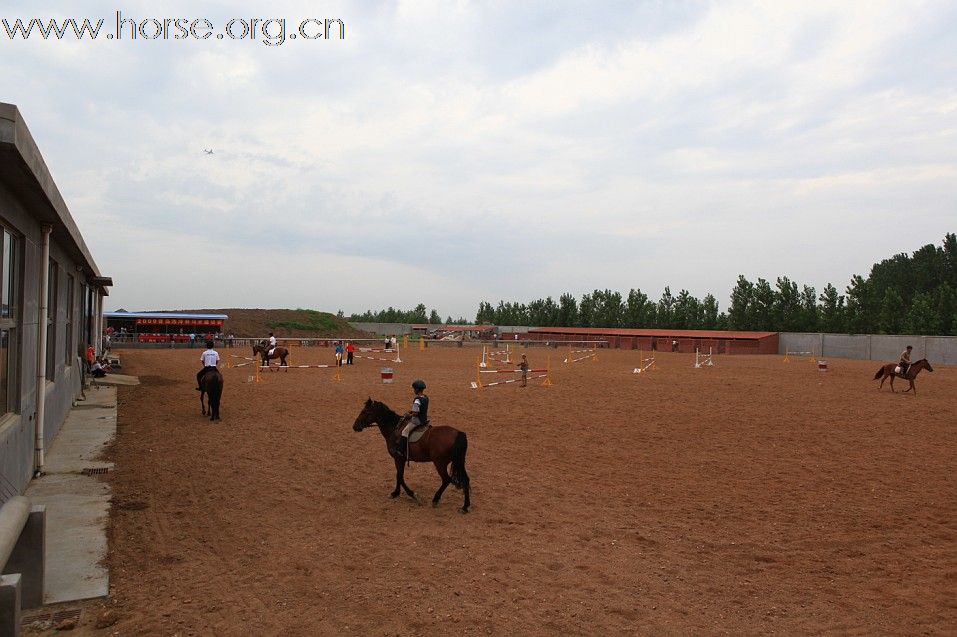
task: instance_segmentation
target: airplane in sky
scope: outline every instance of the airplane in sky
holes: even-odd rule
[[[208,155],[210,155],[214,154],[214,153],[213,149],[205,149],[205,147],[203,152]]]

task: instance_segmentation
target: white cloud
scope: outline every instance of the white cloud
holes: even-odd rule
[[[950,3],[745,2],[590,5],[588,15],[555,7],[427,2],[324,4],[321,13],[347,21],[346,42],[288,42],[280,48],[245,42],[71,44],[47,42],[9,43],[0,52],[0,71],[17,89],[0,97],[20,105],[95,255],[109,252],[109,272],[118,284],[110,301],[137,307],[186,307],[188,268],[146,286],[143,279],[168,266],[115,255],[116,243],[198,247],[187,238],[212,238],[223,266],[205,264],[227,280],[262,280],[261,265],[240,256],[264,247],[295,252],[297,266],[318,277],[331,272],[355,284],[347,289],[324,283],[347,310],[428,302],[444,314],[472,314],[478,299],[527,298],[607,287],[711,291],[723,302],[738,273],[839,285],[880,257],[939,239],[952,228],[957,140],[956,8]],[[165,10],[167,16],[254,17],[266,10],[252,2],[201,9],[182,1]],[[96,15],[95,3],[33,5],[16,1],[10,15]],[[222,305],[262,305],[255,287],[225,285]],[[269,15],[298,19],[320,11],[310,2],[268,8]],[[272,277],[279,305],[301,293],[283,277]],[[150,4],[133,2],[123,14],[156,15]],[[896,229],[902,214],[908,214],[907,230]],[[820,258],[808,258],[810,236]],[[397,281],[383,293],[382,278]]]

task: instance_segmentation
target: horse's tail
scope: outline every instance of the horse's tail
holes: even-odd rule
[[[468,444],[466,433],[459,431],[453,444],[452,455],[452,475],[450,476],[452,484],[459,489],[467,488],[470,484],[470,480],[465,468],[465,458]]]
[[[885,372],[885,368],[883,365],[878,371],[874,378],[874,380],[876,380],[881,379]]]

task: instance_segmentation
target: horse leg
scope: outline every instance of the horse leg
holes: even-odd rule
[[[205,396],[205,390],[202,390],[200,394],[201,406],[202,411],[202,415],[207,415],[207,412],[204,398]]]
[[[894,380],[895,376],[893,373],[890,377],[890,387],[892,392],[895,392],[894,387]]]
[[[394,499],[398,497],[401,492],[402,478],[401,478],[403,466],[403,461],[398,458],[394,458],[395,463],[396,467],[396,482],[395,489],[391,492],[390,497]]]
[[[464,501],[463,506],[460,512],[464,514],[469,512],[470,502],[470,486],[467,482],[463,487],[464,495]]]
[[[908,379],[909,381],[909,388],[904,392],[906,393],[913,390],[913,391],[916,396],[916,390],[915,386],[914,381],[913,379]]]
[[[442,484],[436,492],[432,500],[432,506],[437,508],[441,497],[447,487],[451,483],[451,479],[448,474],[446,463],[442,463],[437,460],[433,462],[442,481]]]
[[[405,491],[408,496],[418,503],[420,502],[415,494],[404,481],[404,474],[405,464],[401,459],[397,461],[398,469],[398,478],[401,486]]]

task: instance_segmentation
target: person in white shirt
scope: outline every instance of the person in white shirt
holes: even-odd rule
[[[277,345],[277,340],[273,333],[269,332],[269,348],[268,355],[271,356],[274,352]]]
[[[206,343],[207,349],[202,353],[200,359],[203,364],[203,368],[197,373],[197,385],[196,390],[201,391],[202,378],[209,369],[217,369],[219,358],[219,354],[213,349],[214,345],[213,341],[209,339]]]

